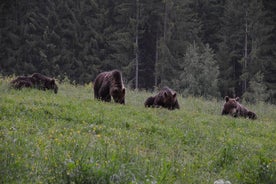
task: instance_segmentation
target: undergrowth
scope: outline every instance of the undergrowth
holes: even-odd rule
[[[143,104],[146,98],[153,94],[143,91],[137,91],[127,90],[126,105],[121,105],[101,102],[93,99],[92,84],[82,86],[60,83],[58,95],[48,91],[41,91],[34,89],[13,90],[9,88],[8,83],[11,79],[0,79],[0,183],[190,183],[212,183],[219,179],[227,180],[233,183],[255,183],[264,184],[275,183],[276,179],[276,115],[275,106],[263,103],[253,105],[245,104],[258,114],[258,119],[254,121],[242,118],[233,118],[220,115],[223,101],[207,100],[192,97],[184,98],[178,96],[181,109],[173,111],[162,109],[144,108]]]

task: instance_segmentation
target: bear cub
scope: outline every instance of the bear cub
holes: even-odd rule
[[[25,87],[34,88],[36,88],[42,90],[53,90],[55,94],[56,93],[58,92],[58,87],[56,84],[54,79],[46,76],[39,73],[35,73],[30,76],[20,76],[15,79],[11,81],[11,86],[16,89],[21,89]]]
[[[230,115],[234,117],[243,117],[251,119],[257,119],[257,115],[253,112],[249,110],[241,104],[239,102],[239,97],[235,98],[231,98],[227,96],[225,98],[225,102],[223,106],[222,115]]]
[[[175,91],[174,91],[167,86],[160,90],[158,94],[152,97],[152,96],[146,99],[145,104],[144,102],[145,107],[163,107],[169,109],[169,110],[180,109],[178,101],[176,96],[177,96]]]
[[[125,104],[125,93],[126,91],[123,83],[122,76],[121,72],[118,70],[116,69],[114,70],[100,73],[96,78],[94,81],[94,97],[95,99],[99,99],[103,101],[110,102],[112,97],[115,103]]]

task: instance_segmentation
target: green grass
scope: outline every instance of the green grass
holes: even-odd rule
[[[0,79],[0,183],[148,183],[183,183],[210,184],[219,179],[229,180],[232,184],[237,183],[267,184],[276,182],[276,111],[275,106],[263,103],[247,106],[258,114],[258,119],[254,121],[242,118],[233,118],[220,115],[223,101],[207,101],[203,99],[190,97],[186,98],[178,97],[181,109],[173,111],[162,109],[144,108],[143,104],[146,98],[153,94],[143,91],[127,91],[126,105],[121,105],[101,102],[93,99],[92,85],[74,86],[67,83],[59,84],[59,91],[57,95],[51,92],[32,89],[14,90],[9,88],[8,83],[11,79]]]

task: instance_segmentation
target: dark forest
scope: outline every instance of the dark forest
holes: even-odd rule
[[[239,96],[250,102],[264,101],[276,104],[276,0],[270,0],[119,0],[19,0],[1,0],[0,7],[0,75],[4,76],[17,75],[27,75],[38,72],[61,80],[67,78],[78,85],[92,82],[98,73],[113,69],[121,70],[127,87],[150,90],[167,85],[185,96],[189,95],[210,98],[216,97],[220,98],[226,95],[233,96]]]

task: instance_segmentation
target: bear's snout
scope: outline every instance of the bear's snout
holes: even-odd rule
[[[233,117],[237,117],[238,115],[237,109],[236,108],[232,108],[234,109],[231,109],[230,113]]]

